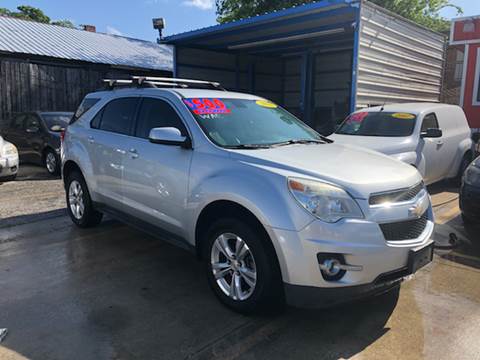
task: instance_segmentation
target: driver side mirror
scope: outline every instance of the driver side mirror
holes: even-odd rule
[[[420,137],[423,138],[438,138],[442,137],[443,133],[441,129],[435,128],[428,128],[426,131],[422,132],[421,131]]]
[[[191,142],[189,138],[182,135],[179,129],[172,127],[160,127],[158,128],[153,128],[150,130],[149,139],[150,142],[158,144],[169,145],[180,146],[184,148],[191,148]]]
[[[66,130],[63,128],[59,125],[54,125],[49,129],[53,132],[60,132]]]

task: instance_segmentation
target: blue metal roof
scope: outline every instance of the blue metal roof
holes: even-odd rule
[[[353,8],[358,8],[359,0],[324,0],[322,1],[302,5],[265,14],[228,23],[217,25],[173,35],[164,38],[164,42],[171,44],[189,43],[203,38],[210,37],[216,34],[223,36],[230,34],[239,33],[246,29],[259,28],[264,29],[269,27],[273,27],[275,22],[280,22],[283,24],[286,22],[301,22],[306,15],[312,17],[321,13],[331,16],[333,11],[338,9]]]
[[[146,69],[173,71],[173,52],[171,47],[141,40],[118,36],[91,32],[8,17],[0,16],[0,52],[7,53],[18,53],[95,63]]]

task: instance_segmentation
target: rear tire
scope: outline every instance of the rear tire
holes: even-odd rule
[[[57,154],[52,149],[48,149],[45,151],[44,160],[44,165],[46,169],[50,175],[59,175],[60,171],[60,160]]]
[[[283,308],[284,302],[283,285],[276,255],[268,237],[264,231],[246,221],[233,218],[226,218],[218,220],[211,225],[204,240],[203,255],[208,282],[215,294],[223,304],[237,312],[245,314],[278,312]]]
[[[453,179],[453,181],[456,186],[460,186],[462,182],[463,175],[469,165],[473,159],[472,160],[472,156],[470,153],[466,153],[463,157],[461,162],[457,176]]]
[[[67,176],[66,182],[66,194],[67,210],[71,219],[78,227],[85,228],[96,226],[101,222],[103,215],[102,213],[95,210],[85,181],[82,175],[78,172],[74,171]]]

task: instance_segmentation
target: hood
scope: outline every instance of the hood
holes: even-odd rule
[[[336,142],[336,143],[346,145],[352,145],[362,147],[380,152],[384,154],[391,155],[400,153],[410,151],[414,148],[410,137],[382,137],[372,136],[350,135],[333,134],[328,137]]]
[[[371,193],[400,189],[415,185],[423,179],[415,168],[402,162],[376,152],[352,146],[347,146],[336,144],[297,144],[266,149],[248,150],[231,150],[231,157],[247,164],[268,169],[286,176],[309,176],[336,184],[347,190],[355,198],[367,199]]]

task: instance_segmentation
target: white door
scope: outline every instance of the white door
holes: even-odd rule
[[[183,135],[189,135],[179,115],[172,105],[164,99],[146,97],[142,98],[138,114],[134,136],[129,139],[127,151],[123,164],[124,172],[124,187],[125,211],[172,233],[185,237],[184,231],[185,207],[187,196],[190,164],[193,151],[179,146],[151,143],[148,138],[151,129],[159,127],[174,127],[179,129]]]
[[[432,138],[424,137],[419,140],[419,149],[422,153],[424,158],[423,171],[424,179],[427,184],[437,181],[444,177],[445,172],[448,165],[445,161],[445,140],[443,134],[442,137],[436,138]],[[426,114],[422,120],[421,133],[425,132],[429,129],[439,129],[439,124],[435,113]]]

